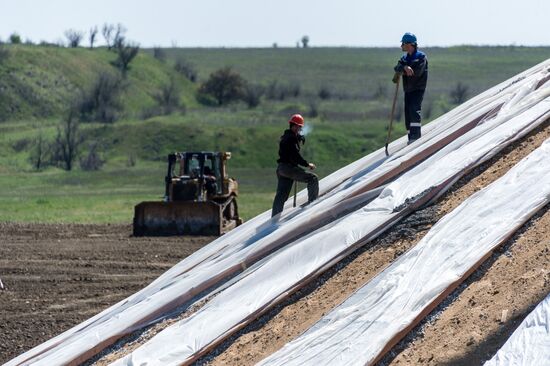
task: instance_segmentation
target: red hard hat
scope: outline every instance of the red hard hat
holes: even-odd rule
[[[299,114],[296,114],[292,115],[289,121],[289,123],[291,123],[299,126],[302,127],[304,126],[304,118]]]

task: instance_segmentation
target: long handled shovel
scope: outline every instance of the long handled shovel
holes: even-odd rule
[[[390,140],[392,130],[392,126],[394,117],[395,109],[398,93],[400,78],[401,77],[397,77],[396,83],[396,87],[392,105],[392,111],[391,109],[390,119],[387,137],[385,147],[385,152],[386,156],[389,156],[388,147]]]

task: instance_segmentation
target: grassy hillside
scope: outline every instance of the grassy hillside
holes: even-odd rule
[[[121,100],[123,105],[122,118],[114,123],[82,122],[79,129],[82,142],[74,170],[66,171],[51,165],[35,171],[29,159],[40,138],[49,143],[53,141],[65,112],[74,98],[91,87],[101,71],[118,72],[111,64],[116,55],[104,49],[71,49],[10,44],[8,58],[0,62],[0,140],[0,220],[55,222],[131,222],[134,204],[144,200],[158,200],[162,197],[167,153],[174,151],[197,150],[223,150],[233,152],[228,171],[241,183],[240,207],[242,216],[247,219],[270,207],[276,186],[274,171],[278,140],[291,113],[302,112],[313,129],[304,148],[304,156],[318,165],[318,174],[323,176],[383,145],[393,89],[391,82],[392,67],[401,52],[395,49],[170,49],[165,62],[155,59],[151,50],[142,51],[132,63]],[[550,50],[546,48],[498,47],[455,47],[426,50],[430,60],[430,80],[424,108],[425,121],[431,120],[454,106],[450,93],[459,82],[467,86],[469,97],[549,57]],[[278,96],[264,95],[259,106],[250,110],[243,102],[221,107],[206,107],[194,100],[198,86],[173,71],[173,65],[180,57],[194,64],[201,82],[213,71],[224,66],[232,66],[251,83],[284,92]],[[172,77],[181,90],[181,101],[187,110],[163,116],[144,117],[144,112],[156,104],[154,96]],[[99,171],[84,171],[78,161],[87,156],[93,143],[97,145],[100,157],[105,162]],[[395,138],[405,133],[402,121],[396,123]],[[322,89],[329,92],[323,98],[318,94]],[[298,93],[287,92],[297,86]]]
[[[118,73],[118,70],[110,63],[116,60],[116,54],[103,48],[91,50],[83,48],[68,49],[59,47],[20,45],[3,45],[3,50],[7,54],[0,63],[0,121],[59,117],[81,93],[90,89],[101,72]],[[131,64],[131,70],[125,83],[126,87],[122,99],[125,115],[131,118],[138,118],[143,110],[155,104],[153,96],[164,84],[168,83],[170,77],[176,78],[184,91],[181,97],[183,103],[192,107],[196,105],[191,84],[188,80],[177,74],[168,66],[141,52]]]
[[[232,66],[246,78],[266,85],[274,81],[281,83],[298,83],[305,92],[316,95],[320,87],[324,86],[333,89],[336,94],[366,98],[372,97],[380,85],[389,92],[391,88],[392,69],[401,54],[397,43],[395,48],[312,48],[306,49],[288,48],[240,49],[171,49],[166,52],[172,58],[183,57],[198,67],[199,79],[205,80],[212,71],[224,66]],[[447,48],[419,48],[427,53],[429,61],[429,81],[428,96],[434,99],[447,92],[459,81],[470,87],[470,96],[475,95],[498,82],[506,79],[550,57],[550,49],[546,47],[486,47],[460,46]]]

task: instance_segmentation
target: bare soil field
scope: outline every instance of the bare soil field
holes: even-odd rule
[[[153,237],[141,238],[131,237],[131,225],[108,225],[30,224],[0,223],[0,278],[6,288],[0,291],[0,364],[5,362],[76,325],[141,289],[182,259],[214,239],[210,237]]]

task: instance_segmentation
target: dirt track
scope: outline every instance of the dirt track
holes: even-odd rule
[[[177,262],[211,241],[212,237],[162,238],[131,238],[131,225],[49,225],[0,223],[0,278],[8,290],[0,291],[0,364],[78,324],[142,288]]]

